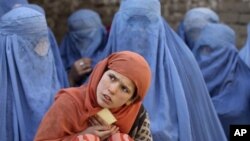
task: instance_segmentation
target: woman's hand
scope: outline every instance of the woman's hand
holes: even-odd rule
[[[88,72],[89,74],[92,70],[91,65],[91,59],[89,58],[82,58],[78,60],[74,62],[74,63],[71,67],[70,71],[69,72],[69,78],[71,86],[75,86],[73,85],[80,81],[81,81],[85,74],[86,75]]]
[[[89,127],[85,130],[78,134],[81,135],[88,134],[92,134],[97,136],[99,137],[101,141],[103,141],[109,137],[113,134],[117,132],[119,129],[119,128],[115,126],[111,127],[105,126],[93,126]]]

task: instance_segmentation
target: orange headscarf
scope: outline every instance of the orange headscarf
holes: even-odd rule
[[[113,113],[117,120],[116,124],[119,128],[121,133],[129,133],[135,120],[140,108],[142,101],[145,96],[150,85],[151,77],[150,67],[144,58],[138,54],[128,51],[124,51],[120,52],[114,53],[108,57],[98,63],[92,72],[88,83],[78,88],[62,89],[56,97],[56,102],[52,106],[49,111],[44,118],[39,128],[36,138],[38,140],[43,138],[42,136],[46,137],[49,134],[57,134],[62,137],[67,134],[69,135],[83,130],[88,127],[87,123],[87,119],[91,116],[95,115],[101,108],[97,103],[96,90],[99,82],[102,76],[107,69],[107,68],[115,71],[125,76],[134,82],[136,89],[136,93],[139,98],[134,103],[127,106],[124,106],[115,111],[110,111]],[[56,118],[58,114],[60,114],[60,118],[67,117],[68,120],[64,119],[60,122],[60,126],[50,130],[50,122],[58,122]],[[74,105],[75,109],[68,108],[64,108],[63,112],[56,114],[58,109],[59,110],[63,111],[57,107],[63,108],[63,107],[69,105]],[[60,104],[56,104],[62,96],[67,97],[61,102],[61,106],[55,106]],[[71,103],[67,103],[68,99],[71,99]],[[70,120],[72,122],[67,122]],[[61,131],[54,131],[59,130]]]
[[[86,96],[85,102],[85,106],[88,107],[89,111],[95,111],[96,107],[98,107],[96,97],[96,89],[99,82],[106,68],[108,68],[117,72],[127,77],[131,80],[133,81],[136,86],[136,91],[139,98],[135,103],[125,107],[114,113],[113,113],[117,120],[116,125],[120,128],[121,132],[125,133],[129,132],[134,122],[141,105],[141,102],[145,95],[150,85],[150,80],[151,76],[150,72],[150,68],[148,64],[144,59],[143,57],[135,53],[127,51],[122,51],[124,52],[115,53],[111,55],[110,56],[99,63],[91,74],[90,79],[88,86],[88,96]]]
[[[49,110],[46,114],[37,132],[35,140],[69,140],[76,137],[76,133],[78,133],[86,129],[88,126],[87,122],[88,118],[94,115],[101,110],[97,102],[96,93],[96,89],[99,82],[102,76],[107,69],[107,68],[115,71],[127,77],[135,83],[136,89],[136,95],[140,97],[134,103],[127,106],[123,106],[117,110],[111,110],[117,120],[116,124],[119,128],[121,133],[129,133],[135,120],[140,108],[142,100],[145,96],[150,85],[151,75],[150,68],[148,64],[145,59],[141,56],[135,53],[128,51],[123,51],[112,54],[108,57],[98,63],[91,74],[89,81],[87,84],[77,88],[70,88],[61,90],[56,96],[56,100]]]

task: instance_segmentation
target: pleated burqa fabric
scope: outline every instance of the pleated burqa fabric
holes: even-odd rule
[[[0,84],[1,94],[0,105],[0,134],[1,140],[26,141],[34,140],[33,139],[39,124],[44,115],[54,100],[54,96],[60,87],[60,83],[58,79],[53,56],[49,41],[47,24],[44,15],[32,9],[24,7],[19,7],[13,9],[7,13],[1,18],[0,23]]]
[[[57,72],[58,77],[62,88],[65,88],[69,87],[69,83],[67,74],[63,64],[59,49],[57,41],[55,36],[52,30],[48,27],[48,32],[49,36],[50,44],[54,58]],[[44,9],[40,6],[36,4],[23,4],[19,6],[22,6],[27,7],[36,10],[44,15],[45,15],[45,13]]]
[[[226,140],[225,136],[210,98],[201,73],[197,64],[192,54],[188,48],[178,35],[168,26],[166,22],[161,16],[160,4],[158,0],[123,0],[119,10],[116,14],[113,21],[109,38],[106,48],[106,54],[119,51],[128,50],[136,52],[142,55],[147,60],[150,65],[152,73],[152,80],[150,89],[143,103],[149,113],[151,124],[151,128],[154,140],[159,141],[161,140],[168,141],[222,141]]]
[[[250,69],[250,22],[247,27],[247,34],[248,34],[245,45],[243,46],[239,52],[239,54],[241,58]]]
[[[222,24],[213,24],[211,23],[205,26],[195,44],[195,46],[192,51],[200,67],[207,85],[213,103],[215,107],[226,134],[229,139],[229,131],[230,125],[237,124],[250,124],[250,85],[249,81],[250,77],[250,70],[247,66],[241,59],[239,56],[237,48],[235,46],[235,33],[229,26]]]

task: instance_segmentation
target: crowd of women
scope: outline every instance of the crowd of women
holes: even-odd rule
[[[124,141],[130,140],[141,141],[229,141],[230,125],[245,125],[250,124],[250,66],[250,24],[248,28],[249,36],[246,40],[246,44],[239,50],[236,46],[235,31],[220,20],[219,15],[209,8],[203,7],[194,8],[188,11],[180,22],[177,32],[171,28],[161,14],[161,6],[159,0],[121,0],[120,6],[113,19],[109,34],[104,26],[98,13],[90,9],[80,9],[71,14],[67,21],[68,30],[61,43],[58,43],[52,31],[48,26],[43,8],[37,5],[29,3],[25,0],[2,0],[0,4],[0,98],[0,137],[2,141],[61,140],[99,140],[103,141],[107,140]],[[110,125],[95,115],[104,108],[109,109],[117,121]]]

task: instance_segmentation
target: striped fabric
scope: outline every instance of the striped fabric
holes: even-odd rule
[[[128,134],[119,133],[117,133],[113,135],[107,140],[110,141],[134,141],[131,137],[130,138]]]
[[[118,133],[117,133],[113,135],[106,141],[134,141],[131,137],[130,138],[128,134]],[[75,140],[72,141],[100,141],[99,137],[96,136],[91,134],[84,134],[86,135],[81,135],[77,136]]]
[[[86,135],[81,135],[77,136],[77,138],[73,141],[100,141],[99,137],[91,134],[84,134]]]

